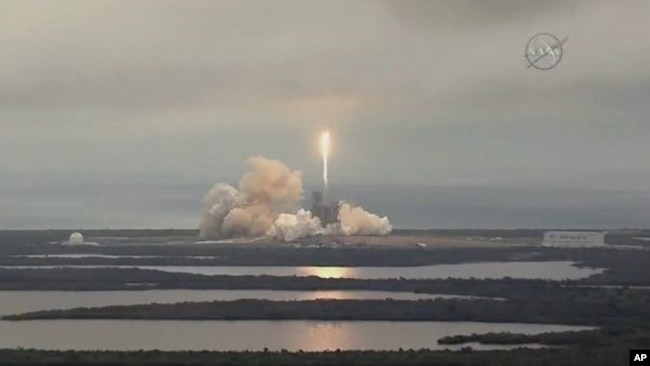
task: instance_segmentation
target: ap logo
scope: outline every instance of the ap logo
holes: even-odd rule
[[[648,350],[630,350],[630,360],[629,364],[632,365],[650,365],[650,351]]]

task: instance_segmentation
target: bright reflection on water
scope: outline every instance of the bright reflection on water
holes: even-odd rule
[[[63,254],[35,254],[17,255],[13,255],[10,257],[19,258],[97,258],[120,259],[126,258],[127,259],[136,259],[143,258],[152,259],[171,258],[167,256],[155,255],[111,255],[107,254],[83,253],[65,253]],[[220,258],[217,256],[181,256],[176,258],[205,259],[211,259]]]
[[[567,279],[577,279],[603,272],[599,269],[574,267],[573,262],[565,261],[556,261],[554,262],[491,262],[420,266],[412,267],[319,267],[315,266],[293,267],[230,267],[226,266],[216,267],[186,266],[142,266],[138,268],[146,268],[172,272],[179,272],[212,275],[265,275],[288,276],[316,276],[326,278],[352,278],[369,279],[390,278],[429,279],[453,277],[458,278],[501,278],[508,277],[515,278],[560,280]]]
[[[357,274],[356,270],[359,268],[349,267],[322,267],[313,266],[309,267],[298,267],[299,276],[315,276],[323,278],[355,278]]]
[[[144,291],[81,291],[77,292],[65,291],[0,291],[0,315],[6,315],[41,310],[64,309],[78,307],[93,307],[117,305],[129,305],[155,303],[171,303],[187,301],[212,301],[217,300],[228,301],[245,298],[256,299],[265,299],[277,301],[288,300],[313,300],[321,298],[340,299],[384,299],[388,298],[408,300],[443,298],[472,298],[468,296],[445,295],[435,294],[418,294],[406,292],[362,291],[276,291],[269,290],[148,290]]]
[[[553,280],[576,279],[584,278],[594,274],[603,273],[602,269],[575,267],[571,261],[554,261],[550,262],[486,262],[406,267],[325,267],[303,266],[110,266],[121,268],[134,268],[149,269],[170,272],[199,274],[206,275],[262,275],[285,276],[316,276],[330,278],[338,278],[345,277],[349,278],[372,279],[386,278],[431,279],[452,277],[457,278],[497,279],[507,277],[529,279],[546,279]],[[78,268],[95,268],[108,266],[74,266]],[[23,266],[16,266],[12,267],[2,266],[1,268],[26,268]],[[51,268],[54,266],[41,266],[38,268]]]
[[[356,321],[329,322],[313,321],[167,321],[97,320],[55,320],[51,321],[32,321],[12,322],[0,321],[0,348],[11,348],[18,347],[48,349],[101,349],[124,350],[154,349],[167,350],[261,350],[266,347],[272,350],[286,349],[292,351],[302,350],[309,351],[359,349],[374,349],[423,348],[438,349],[463,347],[439,346],[436,341],[443,336],[451,335],[505,331],[517,333],[535,334],[544,332],[591,329],[587,327],[507,323],[442,322],[394,322],[376,321],[372,322]],[[477,346],[478,349],[508,348],[498,346]]]

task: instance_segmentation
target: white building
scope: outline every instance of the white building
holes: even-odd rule
[[[77,232],[75,232],[70,235],[70,236],[67,244],[72,245],[83,245],[84,243],[84,237],[81,233]]]
[[[542,245],[550,247],[593,247],[604,246],[604,232],[586,232],[564,231],[545,231]]]

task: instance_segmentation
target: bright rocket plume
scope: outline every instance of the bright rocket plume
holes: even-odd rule
[[[324,189],[327,190],[328,182],[328,158],[330,151],[330,136],[329,131],[326,131],[321,134],[320,143],[320,148],[323,161],[323,175]]]

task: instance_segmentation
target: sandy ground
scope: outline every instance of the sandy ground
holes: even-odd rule
[[[427,248],[439,248],[464,247],[499,248],[516,246],[535,245],[539,244],[540,239],[532,238],[518,238],[502,239],[467,237],[439,236],[426,235],[390,235],[386,236],[323,236],[300,239],[295,243],[285,243],[272,238],[259,238],[254,240],[242,241],[237,242],[240,245],[261,246],[284,246],[294,244],[308,245],[321,243],[328,244],[333,244],[375,247],[399,247],[410,248],[415,247],[420,243],[424,243]]]
[[[377,236],[323,236],[304,238],[292,243],[283,242],[271,237],[241,238],[202,241],[187,237],[140,237],[129,240],[110,240],[113,238],[104,238],[100,243],[108,245],[186,245],[190,244],[225,247],[284,247],[297,244],[301,246],[322,245],[330,246],[336,244],[343,246],[357,246],[373,248],[387,247],[396,248],[400,247],[407,248],[417,247],[422,242],[426,248],[447,248],[456,247],[497,248],[532,245],[539,245],[541,238],[489,238],[483,237],[449,236],[424,234],[422,235],[399,235]]]
[[[426,244],[426,247],[438,248],[453,247],[495,247],[514,246],[529,245],[535,243],[531,238],[491,240],[487,238],[452,237],[446,236],[406,236],[391,235],[382,237],[376,236],[360,236],[340,237],[339,239],[346,244],[365,244],[371,246],[381,246],[398,247],[402,246],[409,247],[415,246],[419,243]]]

